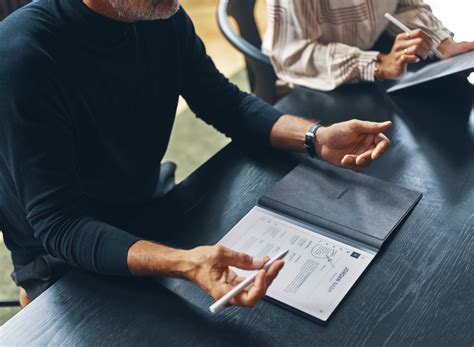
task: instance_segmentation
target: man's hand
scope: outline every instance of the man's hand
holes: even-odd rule
[[[448,58],[474,50],[474,42],[467,41],[461,42],[455,42],[455,41],[451,39],[447,39],[443,41],[439,47],[439,50],[442,54],[445,59]]]
[[[334,124],[328,127],[321,127],[316,134],[315,143],[317,154],[323,159],[332,164],[357,171],[361,171],[373,161],[380,157],[389,146],[391,141],[382,133],[391,127],[392,123],[390,121],[379,123],[357,120],[348,121]]]
[[[418,63],[420,58],[426,59],[430,51],[433,46],[433,42],[429,35],[420,29],[416,29],[407,33],[402,33],[397,36],[389,54],[380,54],[377,66],[378,71],[377,76],[384,79],[394,80],[399,78],[402,74],[406,72],[408,63]]]
[[[268,257],[262,258],[255,258],[243,253],[236,252],[217,244],[216,246],[208,246],[198,247],[189,251],[189,258],[188,268],[184,273],[186,278],[192,281],[198,285],[216,300],[223,296],[243,280],[244,278],[238,277],[236,273],[229,268],[231,266],[246,270],[257,270],[262,269],[264,265],[269,259]],[[253,285],[244,290],[230,301],[230,304],[247,307],[254,307],[257,302],[264,297],[268,288],[285,263],[280,259],[270,267],[267,272],[260,270]]]
[[[379,123],[357,120],[353,120],[337,123],[327,127],[320,127],[316,134],[315,141],[315,146],[316,152],[320,158],[333,164],[339,166],[357,171],[361,171],[364,167],[369,165],[374,160],[380,157],[390,144],[388,139],[382,132],[390,128],[392,124],[390,121]],[[284,115],[274,125],[271,132],[270,141],[273,147],[293,151],[306,152],[305,145],[305,134],[316,121],[290,115]]]
[[[157,275],[167,275],[185,278],[195,283],[215,299],[220,298],[243,280],[233,271],[228,267],[232,266],[246,270],[257,270],[261,269],[270,258],[254,258],[249,255],[233,251],[220,245],[199,247],[189,250],[176,249],[144,240],[141,240],[132,245],[129,250],[127,259],[128,267],[132,275],[138,276]],[[263,269],[258,274],[254,283],[231,300],[230,304],[247,307],[253,307],[260,299],[264,297],[268,288],[285,263],[280,260],[272,264],[266,273]]]

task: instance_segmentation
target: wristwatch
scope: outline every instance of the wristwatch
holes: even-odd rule
[[[314,141],[316,137],[316,133],[318,129],[322,126],[321,122],[319,122],[312,125],[305,135],[305,147],[310,157],[314,158],[317,154],[316,155],[315,145]]]

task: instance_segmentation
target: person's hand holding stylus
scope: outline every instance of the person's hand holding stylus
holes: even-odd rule
[[[258,287],[259,285],[256,281],[262,281],[265,277],[265,272],[270,270],[274,265],[276,263],[282,264],[282,260],[288,252],[288,249],[279,253],[270,260],[266,261],[263,269],[258,272],[256,272],[245,279],[241,278],[239,283],[233,288],[208,308],[213,313],[217,313],[236,298],[241,295],[247,290],[250,291],[254,286]],[[268,287],[271,284],[267,283]],[[260,275],[260,279],[258,278]]]
[[[226,304],[247,307],[254,307],[258,301],[264,297],[268,288],[284,265],[284,261],[280,260],[273,262],[271,266],[264,270],[264,268],[270,258],[269,257],[257,258],[244,253],[237,252],[220,245],[206,246],[195,248],[189,251],[186,263],[188,267],[180,272],[185,274],[185,277],[195,283],[216,300],[220,299],[246,279],[238,276],[230,267],[233,267],[245,270],[258,270],[252,285],[245,288],[236,295],[231,298]]]
[[[390,52],[386,54],[380,53],[378,57],[378,61],[376,65],[376,71],[375,75],[377,79],[386,79],[393,80],[397,79],[406,72],[408,64],[418,62],[422,59],[426,59],[432,50],[433,48],[433,42],[429,35],[420,29],[411,30],[387,13],[385,17],[401,29],[403,32],[396,36],[394,43]]]
[[[474,42],[470,41],[456,42],[452,38],[448,38],[443,40],[437,49],[432,46],[431,51],[432,55],[439,59],[444,59],[448,58],[474,50]],[[401,30],[408,36],[412,31],[406,25],[401,22],[396,18],[389,13],[385,13],[385,18],[387,19]]]

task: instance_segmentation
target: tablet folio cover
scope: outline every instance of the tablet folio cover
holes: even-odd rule
[[[397,226],[414,207],[421,198],[423,194],[366,175],[335,167],[317,160],[299,165],[280,181],[258,201],[261,206],[284,214],[301,221],[314,225],[377,249],[381,247],[383,243]]]

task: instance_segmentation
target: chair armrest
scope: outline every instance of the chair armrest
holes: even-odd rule
[[[269,57],[262,53],[260,49],[257,48],[251,44],[246,40],[236,33],[234,31],[232,27],[228,16],[227,11],[229,0],[221,0],[218,5],[217,12],[217,19],[218,25],[221,31],[228,41],[238,50],[243,53],[246,57],[257,61],[261,63],[271,65]]]

